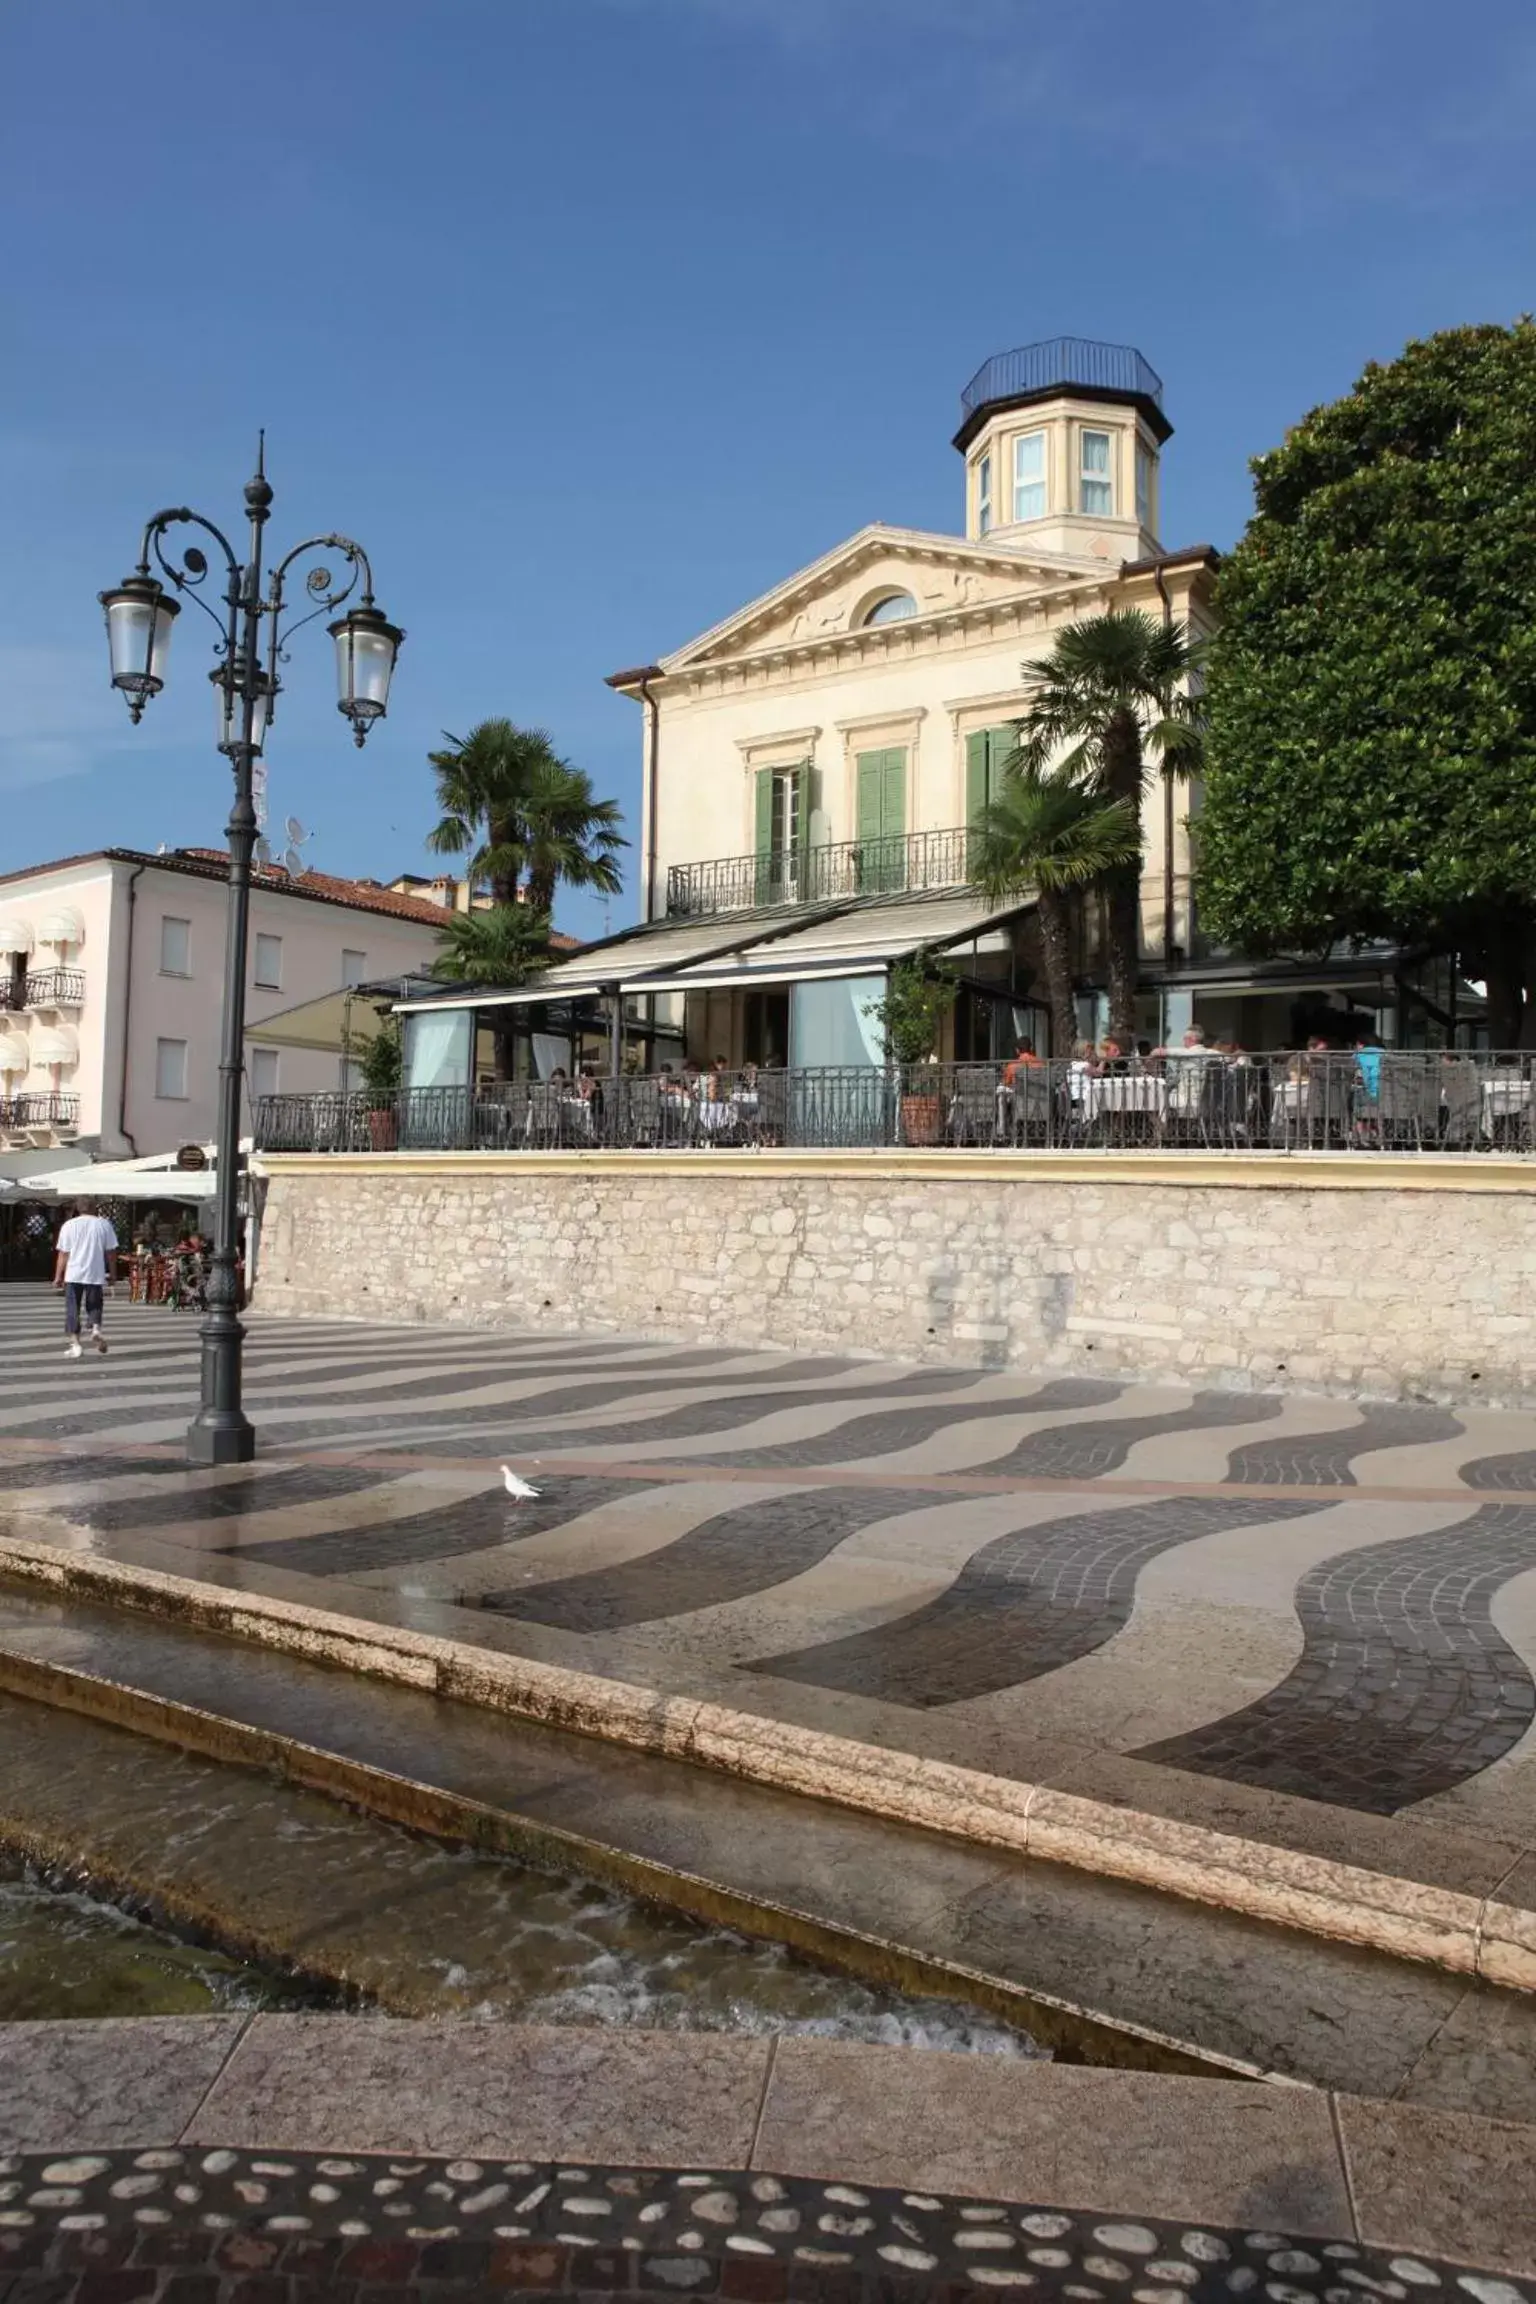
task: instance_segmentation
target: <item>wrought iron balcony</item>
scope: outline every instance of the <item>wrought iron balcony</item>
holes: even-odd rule
[[[56,968],[28,973],[25,982],[24,1006],[28,1008],[77,1009],[83,1005],[85,994],[85,980],[84,971]]]
[[[19,1012],[24,1010],[27,1005],[23,983],[7,978],[0,982],[0,1012]]]
[[[63,1130],[73,1129],[78,1123],[79,1099],[75,1094],[43,1092],[0,1097],[0,1130],[12,1131],[48,1128]]]
[[[812,905],[866,895],[911,893],[963,886],[966,882],[969,835],[965,828],[952,828],[895,838],[826,844],[783,853],[743,855],[669,867],[667,883],[667,912],[672,917],[699,917],[775,906]]]

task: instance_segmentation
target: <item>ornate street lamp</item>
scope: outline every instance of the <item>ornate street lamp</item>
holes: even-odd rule
[[[339,706],[361,747],[372,724],[385,714],[394,663],[404,636],[375,606],[368,555],[353,540],[332,533],[299,543],[276,567],[262,592],[262,535],[274,496],[259,453],[257,470],[244,492],[250,537],[244,565],[218,527],[186,506],[159,511],[145,526],[138,565],[117,589],[100,594],[108,627],[112,684],[124,693],[134,723],[165,682],[169,639],[181,602],[151,570],[151,555],[172,588],[202,606],[219,631],[213,682],[218,716],[218,747],[233,765],[234,801],[228,825],[229,895],[218,1116],[215,1241],[201,1331],[201,1406],[187,1434],[188,1461],[203,1464],[249,1461],[256,1437],[241,1405],[243,1326],[238,1315],[239,1146],[251,862],[257,827],[252,777],[281,689],[277,671],[293,631],[328,611],[340,609],[361,584],[360,601],[328,627],[337,644]],[[199,592],[209,573],[208,556],[196,543],[167,549],[168,531],[187,523],[210,535],[223,553],[227,576],[221,614]],[[342,554],[347,568],[336,578],[328,566],[314,566],[304,580],[310,611],[284,627],[287,572],[304,554],[331,550]]]

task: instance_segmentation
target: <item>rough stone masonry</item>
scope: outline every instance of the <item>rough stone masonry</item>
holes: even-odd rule
[[[1514,1190],[1474,1162],[1429,1190],[1385,1168],[1368,1186],[1277,1162],[1273,1180],[1203,1168],[1188,1178],[1122,1161],[1073,1177],[927,1154],[835,1167],[823,1158],[640,1155],[557,1162],[493,1156],[271,1160],[257,1299],[264,1310],[504,1327],[596,1330],[1000,1367],[1130,1373],[1145,1377],[1494,1405],[1536,1402],[1536,1178]]]

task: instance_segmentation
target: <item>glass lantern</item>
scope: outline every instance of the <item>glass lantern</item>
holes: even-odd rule
[[[124,693],[133,722],[139,721],[144,707],[164,686],[171,629],[180,604],[168,596],[158,580],[137,572],[115,590],[98,595],[106,615],[112,670],[112,684]]]
[[[354,609],[327,627],[336,643],[340,711],[352,721],[355,743],[361,747],[373,722],[385,714],[391,678],[398,650],[405,635],[371,605]]]

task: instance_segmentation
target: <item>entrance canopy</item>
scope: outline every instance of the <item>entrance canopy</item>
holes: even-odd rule
[[[20,1197],[57,1200],[92,1199],[199,1202],[211,1202],[216,1193],[216,1173],[211,1164],[203,1169],[179,1169],[175,1152],[167,1152],[129,1161],[78,1165],[32,1174],[27,1179]]]

